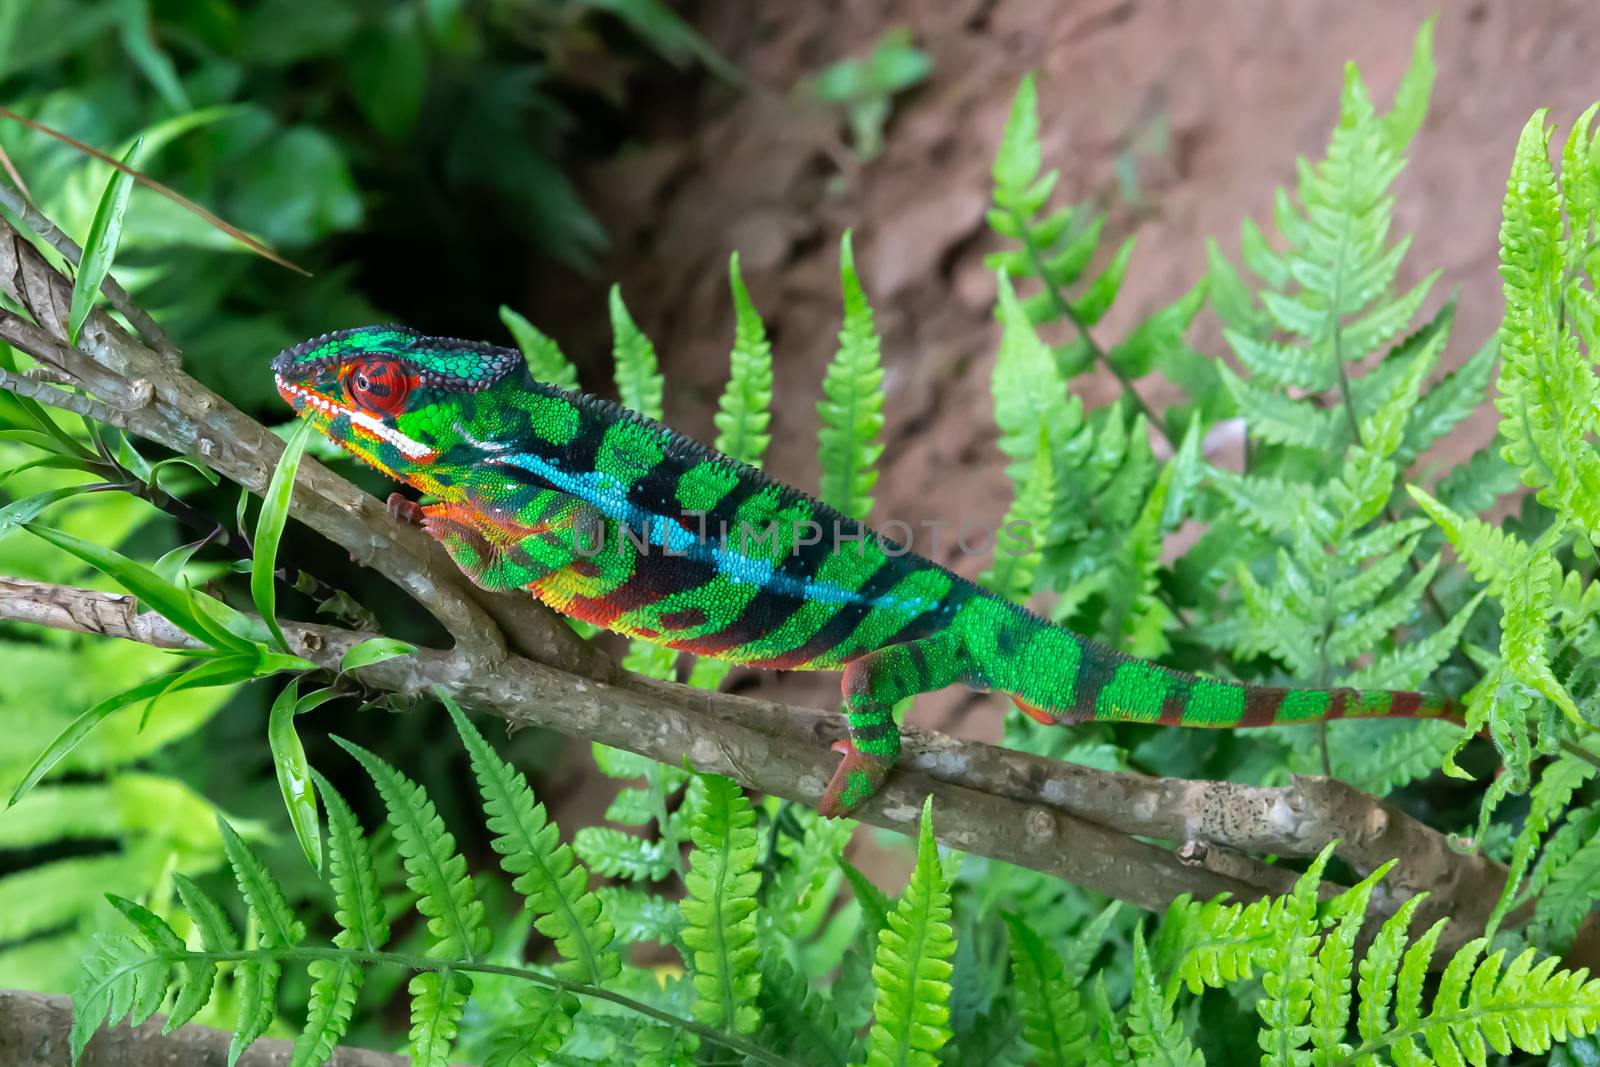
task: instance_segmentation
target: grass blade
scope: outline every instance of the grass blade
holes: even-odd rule
[[[69,344],[76,346],[81,328],[93,306],[95,297],[110,270],[122,232],[124,218],[134,180],[126,171],[119,169],[112,174],[98,203],[84,247],[82,259],[74,281],[70,305],[69,328]],[[135,140],[122,162],[128,168],[137,168],[142,153],[143,138]]]
[[[288,439],[265,495],[256,528],[251,578],[252,597],[278,648],[287,653],[288,648],[276,617],[275,586],[276,556],[291,502],[295,477],[312,427],[310,421],[302,421]]]

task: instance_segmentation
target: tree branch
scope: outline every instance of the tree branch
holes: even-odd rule
[[[136,1028],[123,1025],[100,1030],[89,1043],[79,1067],[158,1067],[226,1063],[231,1034],[227,1031],[191,1024],[164,1035],[161,1030],[165,1017],[157,1015]],[[70,1067],[71,1002],[67,997],[0,989],[0,1067]],[[405,1056],[340,1045],[329,1061],[330,1067],[406,1067],[411,1061]],[[260,1039],[236,1061],[240,1067],[286,1067],[294,1045],[290,1040]]]
[[[1499,863],[1452,851],[1443,834],[1339,782],[1305,777],[1288,787],[1269,788],[1105,772],[907,727],[900,770],[858,814],[863,822],[914,834],[923,796],[935,794],[937,837],[951,847],[1048,873],[1148,910],[1161,910],[1181,892],[1206,898],[1225,891],[1246,900],[1282,890],[1293,877],[1244,853],[1306,856],[1338,837],[1339,855],[1363,874],[1395,856],[1401,861],[1374,898],[1374,910],[1386,916],[1418,891],[1431,893],[1420,918],[1453,917],[1443,943],[1453,949],[1480,932],[1507,873]],[[626,676],[614,684],[597,684],[515,655],[483,670],[462,653],[425,650],[356,671],[363,685],[412,694],[441,686],[460,702],[518,725],[539,726],[629,750],[653,759],[729,775],[748,788],[814,805],[834,768],[829,743],[845,735],[837,714]],[[132,597],[11,578],[0,578],[0,618],[179,649],[204,647],[157,614],[140,612]],[[333,671],[347,649],[372,635],[335,627],[284,622],[289,650]],[[1178,854],[1138,838],[1180,840],[1186,847]]]

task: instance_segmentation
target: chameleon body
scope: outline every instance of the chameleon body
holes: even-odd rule
[[[385,326],[330,333],[285,351],[272,363],[278,389],[295,411],[341,448],[438,501],[414,511],[471,580],[490,590],[525,589],[562,613],[669,647],[757,668],[840,671],[850,738],[834,746],[843,756],[820,804],[826,815],[855,809],[880,786],[901,750],[892,708],[906,697],[956,684],[1005,692],[1030,716],[1044,722],[1131,721],[1195,727],[1265,726],[1360,716],[1454,717],[1449,701],[1416,693],[1255,687],[1199,677],[1133,658],[1067,630],[958,576],[794,489],[615,403],[536,381],[517,351]]]

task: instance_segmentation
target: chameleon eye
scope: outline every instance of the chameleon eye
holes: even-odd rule
[[[350,366],[342,377],[346,394],[353,405],[372,412],[389,415],[399,415],[411,386],[410,378],[399,364],[393,361],[375,361]]]

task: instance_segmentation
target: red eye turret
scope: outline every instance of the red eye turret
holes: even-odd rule
[[[374,413],[393,416],[403,411],[403,403],[411,387],[411,378],[396,361],[374,361],[350,365],[342,376],[345,391],[352,405]]]

